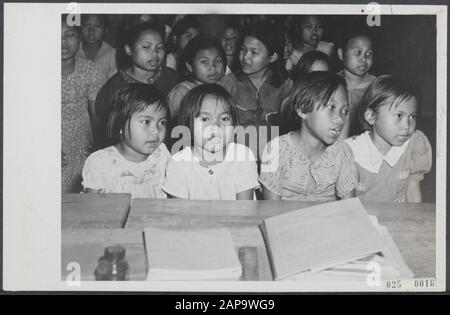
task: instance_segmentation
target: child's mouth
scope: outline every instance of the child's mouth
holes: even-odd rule
[[[336,137],[340,135],[341,131],[341,127],[338,127],[330,129],[330,134],[334,137]]]

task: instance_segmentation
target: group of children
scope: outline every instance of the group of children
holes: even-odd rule
[[[414,87],[404,80],[390,75],[373,76],[370,72],[373,61],[373,46],[370,36],[362,32],[349,33],[337,49],[333,43],[322,42],[323,26],[319,16],[297,16],[290,20],[290,27],[284,28],[265,20],[255,21],[244,30],[235,22],[225,23],[217,40],[203,34],[198,22],[188,16],[176,22],[170,34],[166,34],[167,27],[150,21],[129,24],[117,53],[123,56],[115,74],[111,75],[110,62],[97,62],[104,45],[100,36],[95,35],[95,24],[103,19],[89,14],[82,19],[81,35],[76,27],[68,25],[66,16],[62,20],[63,191],[73,191],[75,177],[81,175],[83,192],[106,193],[129,192],[135,197],[230,200],[247,199],[328,201],[355,196],[374,201],[421,202],[420,182],[431,167],[432,160],[430,144],[424,134],[416,129],[419,97]],[[246,127],[255,127],[258,146],[253,150],[248,147],[248,139],[238,135]],[[333,73],[333,61],[335,57],[342,61],[343,70]],[[181,147],[176,142],[179,130],[186,130]],[[282,135],[266,132],[278,126]],[[90,154],[88,144],[93,144],[96,151]],[[81,58],[77,49],[82,50],[86,58]],[[171,45],[170,58],[165,49]],[[71,109],[78,113],[63,114]],[[85,161],[81,172],[80,161]]]

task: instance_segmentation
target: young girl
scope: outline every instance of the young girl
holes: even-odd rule
[[[331,67],[329,56],[322,52],[314,50],[306,53],[302,56],[297,64],[291,73],[291,77],[294,82],[296,82],[303,76],[311,72],[320,71],[330,71]]]
[[[180,125],[184,125],[189,132],[187,139],[187,145],[173,156],[173,160],[168,164],[166,180],[162,188],[169,196],[188,199],[232,200],[241,199],[253,200],[254,189],[259,186],[257,170],[255,159],[250,149],[243,145],[234,143],[235,129],[237,125],[237,117],[234,105],[230,96],[223,87],[215,84],[204,84],[194,88],[183,98],[179,119]]]
[[[164,30],[162,26],[150,23],[138,23],[129,30],[124,42],[122,45],[122,50],[118,51],[123,62],[120,66],[120,70],[112,77],[108,81],[102,88],[99,93],[96,100],[95,109],[98,116],[102,118],[103,122],[102,134],[98,136],[101,140],[98,147],[104,147],[111,144],[105,139],[106,129],[105,127],[108,116],[111,111],[111,100],[115,92],[126,84],[139,82],[154,86],[166,96],[175,85],[180,82],[180,78],[177,72],[162,65],[165,57]]]
[[[345,78],[348,90],[350,111],[348,122],[344,127],[342,134],[342,139],[358,134],[362,131],[358,117],[358,111],[362,97],[370,84],[375,78],[370,72],[373,62],[373,46],[372,41],[367,34],[358,29],[346,33],[338,51],[338,56],[343,65],[343,70],[338,74]]]
[[[291,22],[291,38],[294,48],[286,64],[287,71],[289,71],[295,67],[300,59],[307,51],[318,50],[323,52],[330,56],[334,53],[334,47],[333,43],[321,41],[324,31],[323,24],[319,16],[311,15],[298,15],[300,16],[295,16]]]
[[[221,36],[220,41],[223,48],[225,52],[227,61],[227,65],[225,74],[227,75],[231,72],[235,72],[239,69],[240,65],[239,60],[239,50],[241,43],[240,43],[242,36],[242,31],[238,23],[230,20],[226,20],[225,23],[226,23]]]
[[[388,75],[383,75],[374,80],[365,93],[361,102],[361,118],[366,132],[360,135],[346,140],[353,152],[357,166],[359,178],[356,192],[362,199],[376,201],[411,202],[422,202],[420,182],[424,178],[424,174],[430,171],[432,164],[432,150],[427,138],[421,131],[416,130],[416,125],[418,106],[418,99],[415,88],[399,79]]]
[[[178,120],[178,115],[182,98],[194,87],[202,84],[211,83],[216,83],[222,79],[227,63],[226,55],[220,44],[213,41],[202,36],[198,36],[189,42],[185,49],[184,54],[185,67],[188,73],[188,79],[180,83],[173,88],[167,97],[169,105],[171,109],[171,120],[175,122]]]
[[[353,196],[357,180],[357,173],[351,150],[346,144],[337,140],[348,114],[348,103],[344,80],[336,74],[325,72],[312,72],[299,81],[294,88],[291,102],[292,110],[303,120],[300,129],[275,139],[267,145],[262,158],[260,181],[263,187],[263,193],[264,199],[277,200],[329,201]]]
[[[166,62],[166,66],[174,70],[178,70],[179,60],[186,45],[194,38],[199,35],[200,31],[200,25],[197,19],[193,16],[189,17],[189,16],[183,18],[176,23],[167,41],[168,43],[169,54],[167,55]]]
[[[81,46],[77,53],[77,56],[93,61],[101,67],[108,79],[116,73],[116,50],[110,45],[103,40],[105,34],[108,21],[106,15],[98,14],[90,14],[84,15],[81,15],[81,27],[82,41]]]
[[[94,103],[97,93],[105,81],[105,78],[100,67],[93,62],[85,59],[76,57],[76,53],[79,47],[80,37],[80,31],[78,27],[67,25],[67,15],[62,15],[61,38],[61,87],[62,155],[62,192],[79,192],[81,189],[81,171],[85,160],[92,151],[93,138],[92,134],[97,128],[97,120],[94,109]]]
[[[282,32],[273,25],[263,21],[258,23],[252,28],[248,30],[244,37],[239,56],[242,68],[236,75],[232,73],[224,77],[222,84],[231,94],[236,105],[240,124],[245,127],[252,126],[257,127],[257,131],[260,130],[259,126],[279,126],[279,118],[280,106],[283,100],[288,96],[293,85],[292,81],[288,78],[288,74],[284,67],[283,57],[284,41]],[[257,143],[267,141],[267,139],[263,139]],[[270,132],[268,132],[268,139],[271,138]]]
[[[163,142],[166,132],[166,127],[169,117],[169,109],[162,93],[155,88],[141,83],[132,83],[119,90],[115,95],[112,101],[112,111],[109,117],[107,126],[108,136],[114,140],[115,145],[106,148],[91,154],[87,160],[83,169],[83,187],[85,192],[100,193],[131,193],[133,198],[165,198],[166,196],[161,189],[167,164],[170,158],[170,154]]]
[[[310,72],[321,71],[330,71],[330,61],[328,55],[319,51],[314,50],[306,53],[300,58],[300,60],[291,73],[291,77],[294,82],[297,82]],[[282,135],[299,128],[301,120],[297,115],[292,113],[290,106],[290,99],[288,96],[283,102],[281,106],[281,113],[280,134]]]

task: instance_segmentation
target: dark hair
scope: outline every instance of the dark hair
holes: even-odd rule
[[[238,126],[238,118],[235,105],[230,94],[221,86],[217,84],[203,84],[194,88],[188,92],[181,102],[179,118],[179,124],[188,127],[191,131],[191,145],[193,145],[194,118],[199,116],[204,98],[208,95],[212,95],[218,98],[217,99],[222,101],[227,111],[232,117],[234,126]]]
[[[307,17],[315,17],[321,22],[323,22],[323,18],[321,16],[317,15],[295,15],[292,19],[290,26],[290,36],[292,41],[294,45],[294,47],[298,47],[301,44],[300,41],[302,31],[301,26],[304,22]]]
[[[185,63],[191,65],[197,53],[201,50],[212,49],[216,49],[223,61],[224,67],[224,72],[227,65],[227,61],[224,49],[219,43],[201,35],[196,37],[189,41],[184,50],[181,59],[180,70],[181,68],[183,73],[189,76]]]
[[[61,17],[61,28],[63,25],[67,25],[68,27],[72,28],[77,32],[80,37],[81,35],[81,27],[76,25],[70,26],[68,24],[69,14],[62,14]]]
[[[419,94],[418,90],[411,81],[403,78],[395,77],[391,75],[381,75],[376,78],[369,86],[361,99],[359,115],[361,125],[364,130],[371,130],[371,126],[367,122],[364,116],[365,112],[369,109],[376,113],[380,107],[384,105],[389,105],[389,110],[393,107],[395,108],[404,101],[414,98],[419,102]]]
[[[292,112],[297,113],[299,109],[304,114],[314,111],[316,104],[318,109],[326,106],[339,86],[346,88],[346,84],[345,79],[338,75],[330,72],[322,71],[308,73],[297,82],[293,88],[291,96],[291,108]]]
[[[90,16],[97,16],[101,21],[101,22],[105,28],[109,26],[108,14],[81,14],[81,25],[83,25]]]
[[[318,61],[322,61],[326,63],[329,69],[331,69],[331,64],[328,55],[322,52],[315,50],[306,53],[302,56],[297,64],[294,68],[291,76],[294,82],[298,82],[299,78],[309,73],[314,62]]]
[[[266,21],[258,21],[255,25],[245,32],[243,38],[248,37],[253,37],[262,42],[265,46],[270,56],[276,53],[278,57],[276,61],[270,63],[269,68],[273,72],[270,82],[273,86],[278,87],[282,85],[286,80],[288,78],[288,74],[285,68],[284,61],[283,57],[284,51],[285,42],[282,30],[277,26],[273,25]],[[242,72],[239,72],[238,76],[242,76]]]
[[[350,40],[351,40],[358,37],[365,37],[371,41],[372,43],[373,41],[370,31],[366,27],[357,25],[351,25],[346,27],[346,29],[342,31],[338,37],[336,42],[337,46],[337,48],[341,48],[344,52],[345,51]]]
[[[151,22],[141,22],[131,26],[130,28],[125,31],[122,37],[120,47],[116,52],[116,56],[117,60],[118,68],[125,69],[131,66],[132,62],[130,56],[126,54],[125,50],[125,46],[132,47],[143,33],[149,31],[159,33],[164,43],[165,35],[165,31],[164,26]]]
[[[190,28],[194,28],[200,31],[201,27],[199,22],[196,16],[186,16],[175,24],[168,38],[167,43],[168,52],[175,52],[177,49],[176,43],[174,39],[176,37],[178,38],[183,34]]]
[[[158,111],[162,110],[166,111],[168,121],[170,118],[170,110],[163,94],[156,88],[144,83],[131,83],[124,86],[116,92],[113,96],[111,103],[112,110],[108,117],[107,124],[107,136],[116,143],[120,140],[120,130],[122,130],[130,120],[132,116],[135,112],[142,112],[150,106],[155,106],[155,110]]]

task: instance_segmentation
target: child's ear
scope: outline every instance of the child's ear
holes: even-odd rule
[[[342,62],[343,60],[343,52],[342,48],[338,48],[337,51],[338,57]]]
[[[186,69],[191,73],[193,72],[192,67],[188,62],[185,62]]]
[[[375,114],[373,110],[371,109],[367,109],[364,114],[364,117],[367,122],[371,125],[373,125],[375,122]]]
[[[270,62],[271,63],[275,62],[278,58],[279,57],[277,53],[275,53],[269,58]]]
[[[125,44],[124,49],[126,53],[126,54],[130,56],[131,54],[131,50],[129,46],[127,44],[126,46]]]
[[[300,108],[296,110],[297,115],[302,119],[306,119],[307,115],[308,114],[303,113]]]

